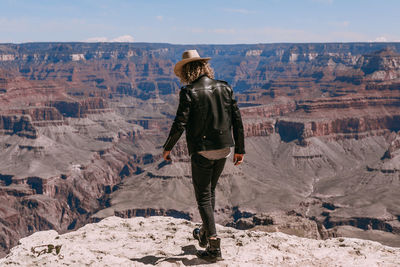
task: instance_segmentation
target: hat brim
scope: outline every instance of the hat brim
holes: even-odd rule
[[[179,77],[181,75],[179,75],[183,66],[188,63],[190,62],[197,61],[207,61],[211,59],[211,57],[207,57],[203,58],[199,57],[194,57],[190,58],[184,59],[175,64],[174,71],[175,75]]]

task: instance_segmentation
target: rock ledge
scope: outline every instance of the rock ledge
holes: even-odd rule
[[[166,266],[207,265],[205,261],[196,258],[195,253],[197,244],[191,235],[192,230],[196,224],[185,220],[158,216],[146,218],[139,217],[126,219],[113,216],[96,223],[86,225],[76,231],[60,235],[55,230],[37,232],[28,237],[21,239],[18,246],[14,247],[6,257],[0,260],[1,266],[125,266],[142,266],[147,265]],[[280,233],[270,233],[238,230],[217,225],[217,230],[222,238],[222,251],[224,260],[214,265],[221,266],[252,266],[256,265],[269,266],[398,266],[400,257],[400,249],[385,246],[375,242],[349,238],[337,238],[326,240],[316,240],[301,238]]]

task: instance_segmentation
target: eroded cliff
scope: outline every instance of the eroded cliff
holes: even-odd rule
[[[217,77],[228,81],[233,87],[240,105],[245,127],[247,152],[245,164],[236,169],[230,161],[221,177],[217,194],[217,220],[222,224],[244,229],[262,227],[314,238],[324,238],[343,235],[371,239],[398,246],[399,223],[398,194],[399,185],[400,75],[399,58],[400,44],[356,44],[300,44],[216,45],[184,46],[164,44],[58,43],[0,44],[0,144],[1,152],[0,175],[0,225],[2,229],[0,240],[4,255],[20,238],[39,230],[53,229],[64,232],[111,215],[123,217],[164,215],[195,220],[199,220],[192,191],[189,160],[183,139],[175,148],[173,165],[161,161],[160,151],[175,113],[179,83],[172,70],[184,50],[194,48],[203,56],[211,56]]]

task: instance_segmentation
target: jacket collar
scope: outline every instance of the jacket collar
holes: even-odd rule
[[[202,75],[197,78],[197,79],[192,82],[192,85],[197,84],[203,84],[201,85],[205,86],[212,82],[213,80],[206,75],[207,74],[202,74]]]

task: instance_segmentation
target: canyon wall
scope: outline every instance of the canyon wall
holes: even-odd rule
[[[267,226],[285,231],[296,229],[296,234],[317,238],[351,234],[397,245],[399,217],[398,193],[400,110],[400,43],[267,44],[247,45],[182,45],[135,43],[30,43],[26,44],[0,44],[0,218],[2,255],[15,245],[18,239],[39,230],[53,229],[64,232],[111,215],[124,217],[162,215],[199,220],[192,191],[189,160],[184,141],[179,142],[173,152],[173,165],[164,162],[159,154],[175,114],[180,83],[173,73],[173,67],[185,49],[198,49],[200,55],[213,57],[210,62],[216,73],[216,78],[228,81],[234,89],[242,114],[246,138],[246,162],[238,168],[229,161],[219,183],[216,217],[221,224],[243,228]],[[364,231],[384,231],[385,235],[376,232],[360,233],[352,228]]]

